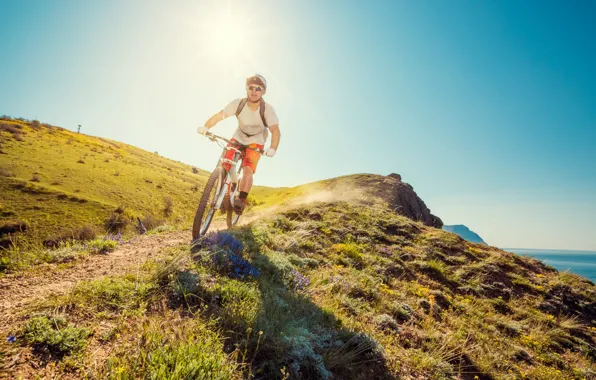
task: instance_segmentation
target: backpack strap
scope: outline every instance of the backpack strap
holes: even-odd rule
[[[265,117],[265,102],[261,97],[260,102],[260,110],[259,108],[260,117],[265,128],[269,128],[268,127]],[[245,106],[248,100],[248,98],[243,98],[239,103],[238,107],[235,114],[238,119],[239,115]]]
[[[240,101],[235,114],[237,118],[243,109],[246,104],[248,100],[248,98],[244,98]]]
[[[265,128],[269,128],[268,127],[265,117],[265,102],[261,96],[260,103],[260,111],[259,109],[261,119]]]

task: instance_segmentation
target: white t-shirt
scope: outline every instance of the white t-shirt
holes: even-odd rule
[[[246,145],[254,143],[264,145],[268,136],[268,132],[263,123],[260,116],[260,106],[254,111],[252,111],[247,102],[238,116],[239,125],[232,137],[240,143]],[[265,110],[264,117],[268,126],[277,125],[279,122],[274,109],[269,103],[265,103]],[[241,97],[230,102],[223,110],[226,117],[235,116],[239,103],[240,105]]]

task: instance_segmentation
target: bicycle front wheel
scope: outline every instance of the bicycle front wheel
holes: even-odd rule
[[[234,227],[238,222],[240,217],[241,216],[233,211],[233,207],[230,207],[227,211],[226,219],[227,227],[230,228]]]
[[[194,218],[192,233],[192,237],[193,241],[202,236],[206,233],[216,211],[218,206],[217,204],[222,190],[223,190],[225,171],[220,165],[213,171],[206,184]]]

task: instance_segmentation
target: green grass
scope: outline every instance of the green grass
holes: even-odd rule
[[[96,374],[99,378],[118,379],[127,379],[138,378],[179,380],[188,379],[218,379],[225,380],[241,378],[238,364],[224,351],[222,336],[209,325],[198,319],[174,319],[172,323],[164,324],[162,319],[156,316],[147,320],[142,324],[136,327],[136,333],[141,343],[132,348],[127,345],[122,346],[119,353],[109,358],[105,366]],[[137,354],[130,356],[130,350],[135,350]],[[168,317],[176,317],[174,314]]]
[[[122,143],[75,133],[56,127],[31,128],[30,123],[14,121],[13,124],[21,126],[22,134],[19,142],[11,133],[0,131],[0,139],[5,154],[0,154],[0,166],[6,176],[0,182],[0,193],[2,197],[0,212],[13,218],[25,221],[28,225],[26,233],[20,235],[27,239],[45,240],[80,225],[91,224],[103,228],[106,220],[114,209],[121,205],[125,206],[133,216],[155,215],[168,220],[189,223],[196,207],[200,193],[209,173],[201,170],[194,174],[192,167]],[[167,198],[171,199],[172,207],[167,219],[164,214]],[[32,175],[36,177],[37,182],[31,182]]]
[[[45,346],[66,356],[77,354],[88,376],[98,378],[311,378],[382,379],[386,378],[463,379],[580,379],[594,377],[596,326],[592,307],[596,302],[596,286],[584,279],[496,249],[467,243],[456,236],[396,215],[381,200],[362,196],[363,188],[375,193],[384,177],[364,174],[338,178],[291,188],[272,189],[257,186],[251,194],[251,212],[264,212],[262,218],[230,232],[243,243],[242,257],[260,270],[259,277],[235,278],[209,262],[211,256],[205,249],[192,258],[187,244],[169,249],[134,273],[79,283],[69,294],[36,306],[48,315],[59,309],[71,323],[53,321],[52,317],[25,320],[29,337],[24,344]],[[67,242],[50,251],[27,240],[63,235],[70,236],[89,224],[105,229],[105,220],[133,225],[135,216],[146,217],[153,233],[161,233],[189,223],[199,193],[190,187],[201,185],[206,173],[123,144],[45,127],[20,126],[2,130],[1,174],[3,228],[25,228],[23,247],[1,252],[0,265],[10,270],[41,262],[66,262],[93,252],[100,253],[113,249],[113,243],[88,237],[86,244]],[[350,201],[324,204],[342,194]],[[167,196],[172,200],[172,209],[165,213]],[[93,357],[99,346],[105,356]]]
[[[189,246],[176,246],[135,274],[81,283],[69,294],[43,307],[64,310],[69,318],[81,320],[98,332],[89,338],[109,347],[110,356],[91,372],[99,378],[182,378],[204,372],[204,378],[338,378],[355,379],[412,377],[429,379],[470,378],[515,379],[590,378],[593,365],[596,326],[580,314],[583,307],[596,300],[596,289],[577,278],[531,265],[516,265],[518,258],[489,247],[470,255],[469,244],[458,240],[434,240],[443,234],[395,215],[381,206],[360,206],[346,203],[326,204],[320,203],[282,213],[230,231],[245,246],[240,254],[260,270],[259,277],[233,278],[208,262],[208,250],[199,251],[192,261]],[[546,294],[553,294],[563,288],[566,296],[579,300],[572,316],[557,316],[541,310]],[[515,293],[509,300],[489,291],[469,292],[484,285],[513,292],[540,287],[540,292]],[[88,369],[93,357],[81,365]],[[393,240],[386,232],[402,238]],[[303,246],[304,241],[313,241],[313,245]]]
[[[87,339],[92,333],[89,329],[78,327],[68,324],[66,319],[62,316],[57,315],[53,316],[42,315],[33,317],[27,321],[23,329],[23,337],[28,343],[38,347],[43,347],[49,350],[53,354],[60,356],[73,354],[82,350],[87,345]]]

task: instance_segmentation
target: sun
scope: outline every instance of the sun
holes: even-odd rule
[[[233,9],[229,6],[218,7],[211,12],[210,11],[200,29],[202,46],[209,57],[221,63],[227,63],[236,57],[242,56],[249,53],[249,43],[251,39],[252,30],[248,19],[242,15],[238,9]]]

